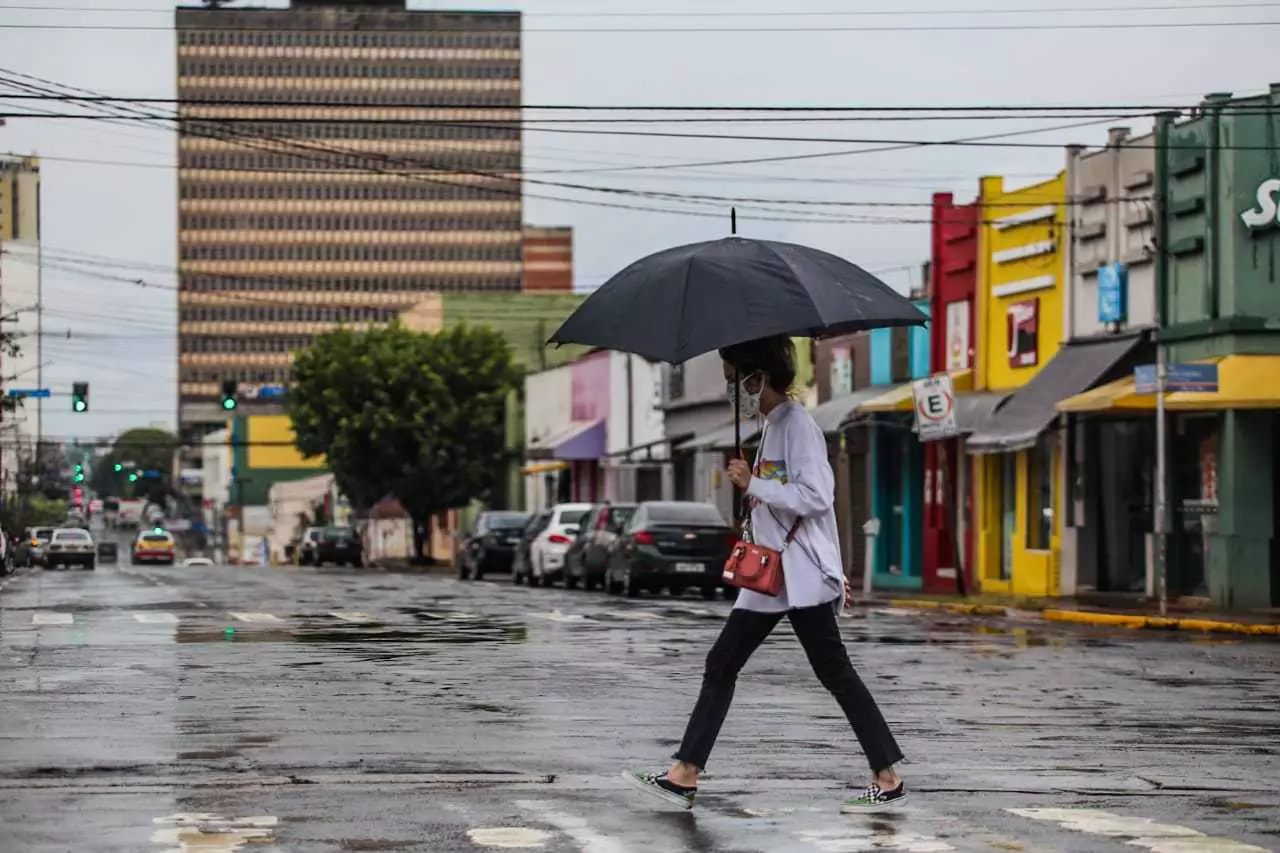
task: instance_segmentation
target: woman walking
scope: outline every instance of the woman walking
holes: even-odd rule
[[[701,689],[672,767],[661,775],[627,772],[622,775],[629,783],[667,802],[691,809],[700,777],[730,707],[739,671],[785,615],[788,619],[818,679],[832,693],[845,714],[871,767],[872,781],[859,795],[843,803],[846,811],[874,811],[897,807],[906,797],[906,786],[892,768],[903,756],[878,707],[851,664],[839,632],[837,617],[848,591],[842,570],[834,509],[834,477],[828,460],[826,439],[811,415],[788,395],[796,375],[794,346],[789,337],[781,336],[741,343],[720,351],[731,401],[736,394],[744,418],[763,417],[765,422],[754,471],[741,458],[730,461],[727,476],[748,496],[750,540],[761,546],[781,551],[793,524],[799,522],[790,545],[784,549],[784,589],[775,597],[744,589],[707,658]]]

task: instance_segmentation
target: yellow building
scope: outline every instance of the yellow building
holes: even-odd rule
[[[978,260],[975,390],[1017,392],[1050,362],[1062,347],[1064,289],[1067,285],[1068,240],[1065,172],[1050,180],[1018,189],[1006,189],[1002,177],[981,179],[981,218]],[[1025,407],[1016,392],[969,440],[975,488],[975,573],[984,591],[1029,596],[1057,595],[1060,513],[1055,511],[1060,453],[1053,433],[1031,423],[1019,433],[993,427],[992,422],[1015,420]]]
[[[0,156],[0,242],[21,241],[33,244],[39,240],[39,200],[40,166],[38,157]]]

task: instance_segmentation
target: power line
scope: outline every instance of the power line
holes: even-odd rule
[[[973,32],[1090,31],[1110,31],[1263,28],[1280,27],[1280,21],[1208,21],[1178,22],[1145,20],[1132,22],[1081,22],[1009,24],[931,24],[872,26],[831,25],[825,26],[785,26],[623,27],[619,26],[579,27],[524,27],[520,34],[616,34],[639,35],[666,34],[739,34],[764,33],[772,35],[790,34]],[[3,23],[0,29],[26,31],[160,32],[181,34],[186,30],[180,27],[118,24],[25,24]],[[428,31],[414,31],[414,35],[520,35],[511,31],[439,28]],[[325,30],[282,27],[228,27],[221,30],[242,33],[284,33],[315,34]],[[402,28],[360,28],[362,33],[405,33]]]

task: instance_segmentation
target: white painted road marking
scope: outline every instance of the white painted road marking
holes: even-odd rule
[[[541,848],[551,839],[551,835],[541,830],[519,827],[494,827],[467,830],[467,837],[474,843],[481,846],[511,849]]]
[[[233,853],[248,844],[268,843],[274,840],[274,829],[279,819],[273,816],[254,816],[242,818],[228,818],[221,815],[209,813],[181,813],[166,817],[153,819],[153,824],[162,827],[154,831],[151,838],[153,843],[174,845],[166,849],[165,853],[178,853],[189,850],[197,850],[203,853]]]
[[[73,624],[74,618],[72,614],[48,612],[34,613],[32,619],[32,624],[37,625],[56,625],[63,626]]]
[[[548,613],[529,614],[535,617],[557,622],[593,621],[581,614],[566,614],[558,610]]]
[[[139,623],[148,624],[173,624],[179,621],[176,615],[169,613],[134,613],[133,616]]]
[[[828,853],[858,853],[881,850],[908,853],[947,853],[956,849],[937,838],[904,831],[886,821],[870,827],[851,827],[838,829],[800,832],[797,837]]]
[[[1265,849],[1224,838],[1208,836],[1194,829],[1170,824],[1160,824],[1146,818],[1124,816],[1095,809],[1072,809],[1044,808],[1040,809],[1006,809],[1009,813],[1031,819],[1058,823],[1062,828],[1100,836],[1129,839],[1126,843],[1133,846],[1146,848],[1156,853],[1269,853]]]
[[[332,612],[327,614],[344,622],[359,623],[364,623],[376,621],[374,617],[369,614],[361,612]]]
[[[239,621],[250,623],[278,623],[284,621],[275,615],[265,613],[245,612],[231,612],[228,614]]]
[[[586,820],[572,815],[563,814],[552,809],[549,803],[542,801],[518,801],[517,806],[534,814],[546,822],[561,830],[578,844],[582,853],[627,853],[628,848],[618,839],[599,833],[590,826]]]

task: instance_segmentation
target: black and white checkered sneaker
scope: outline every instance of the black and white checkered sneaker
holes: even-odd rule
[[[845,813],[870,813],[893,810],[902,804],[907,799],[907,791],[904,782],[900,781],[894,789],[886,790],[879,785],[874,783],[867,787],[857,796],[847,800],[842,804],[841,811]]]
[[[624,780],[634,787],[669,804],[688,809],[693,808],[697,788],[680,786],[668,780],[664,774],[653,774],[634,771],[624,771],[621,775]]]

